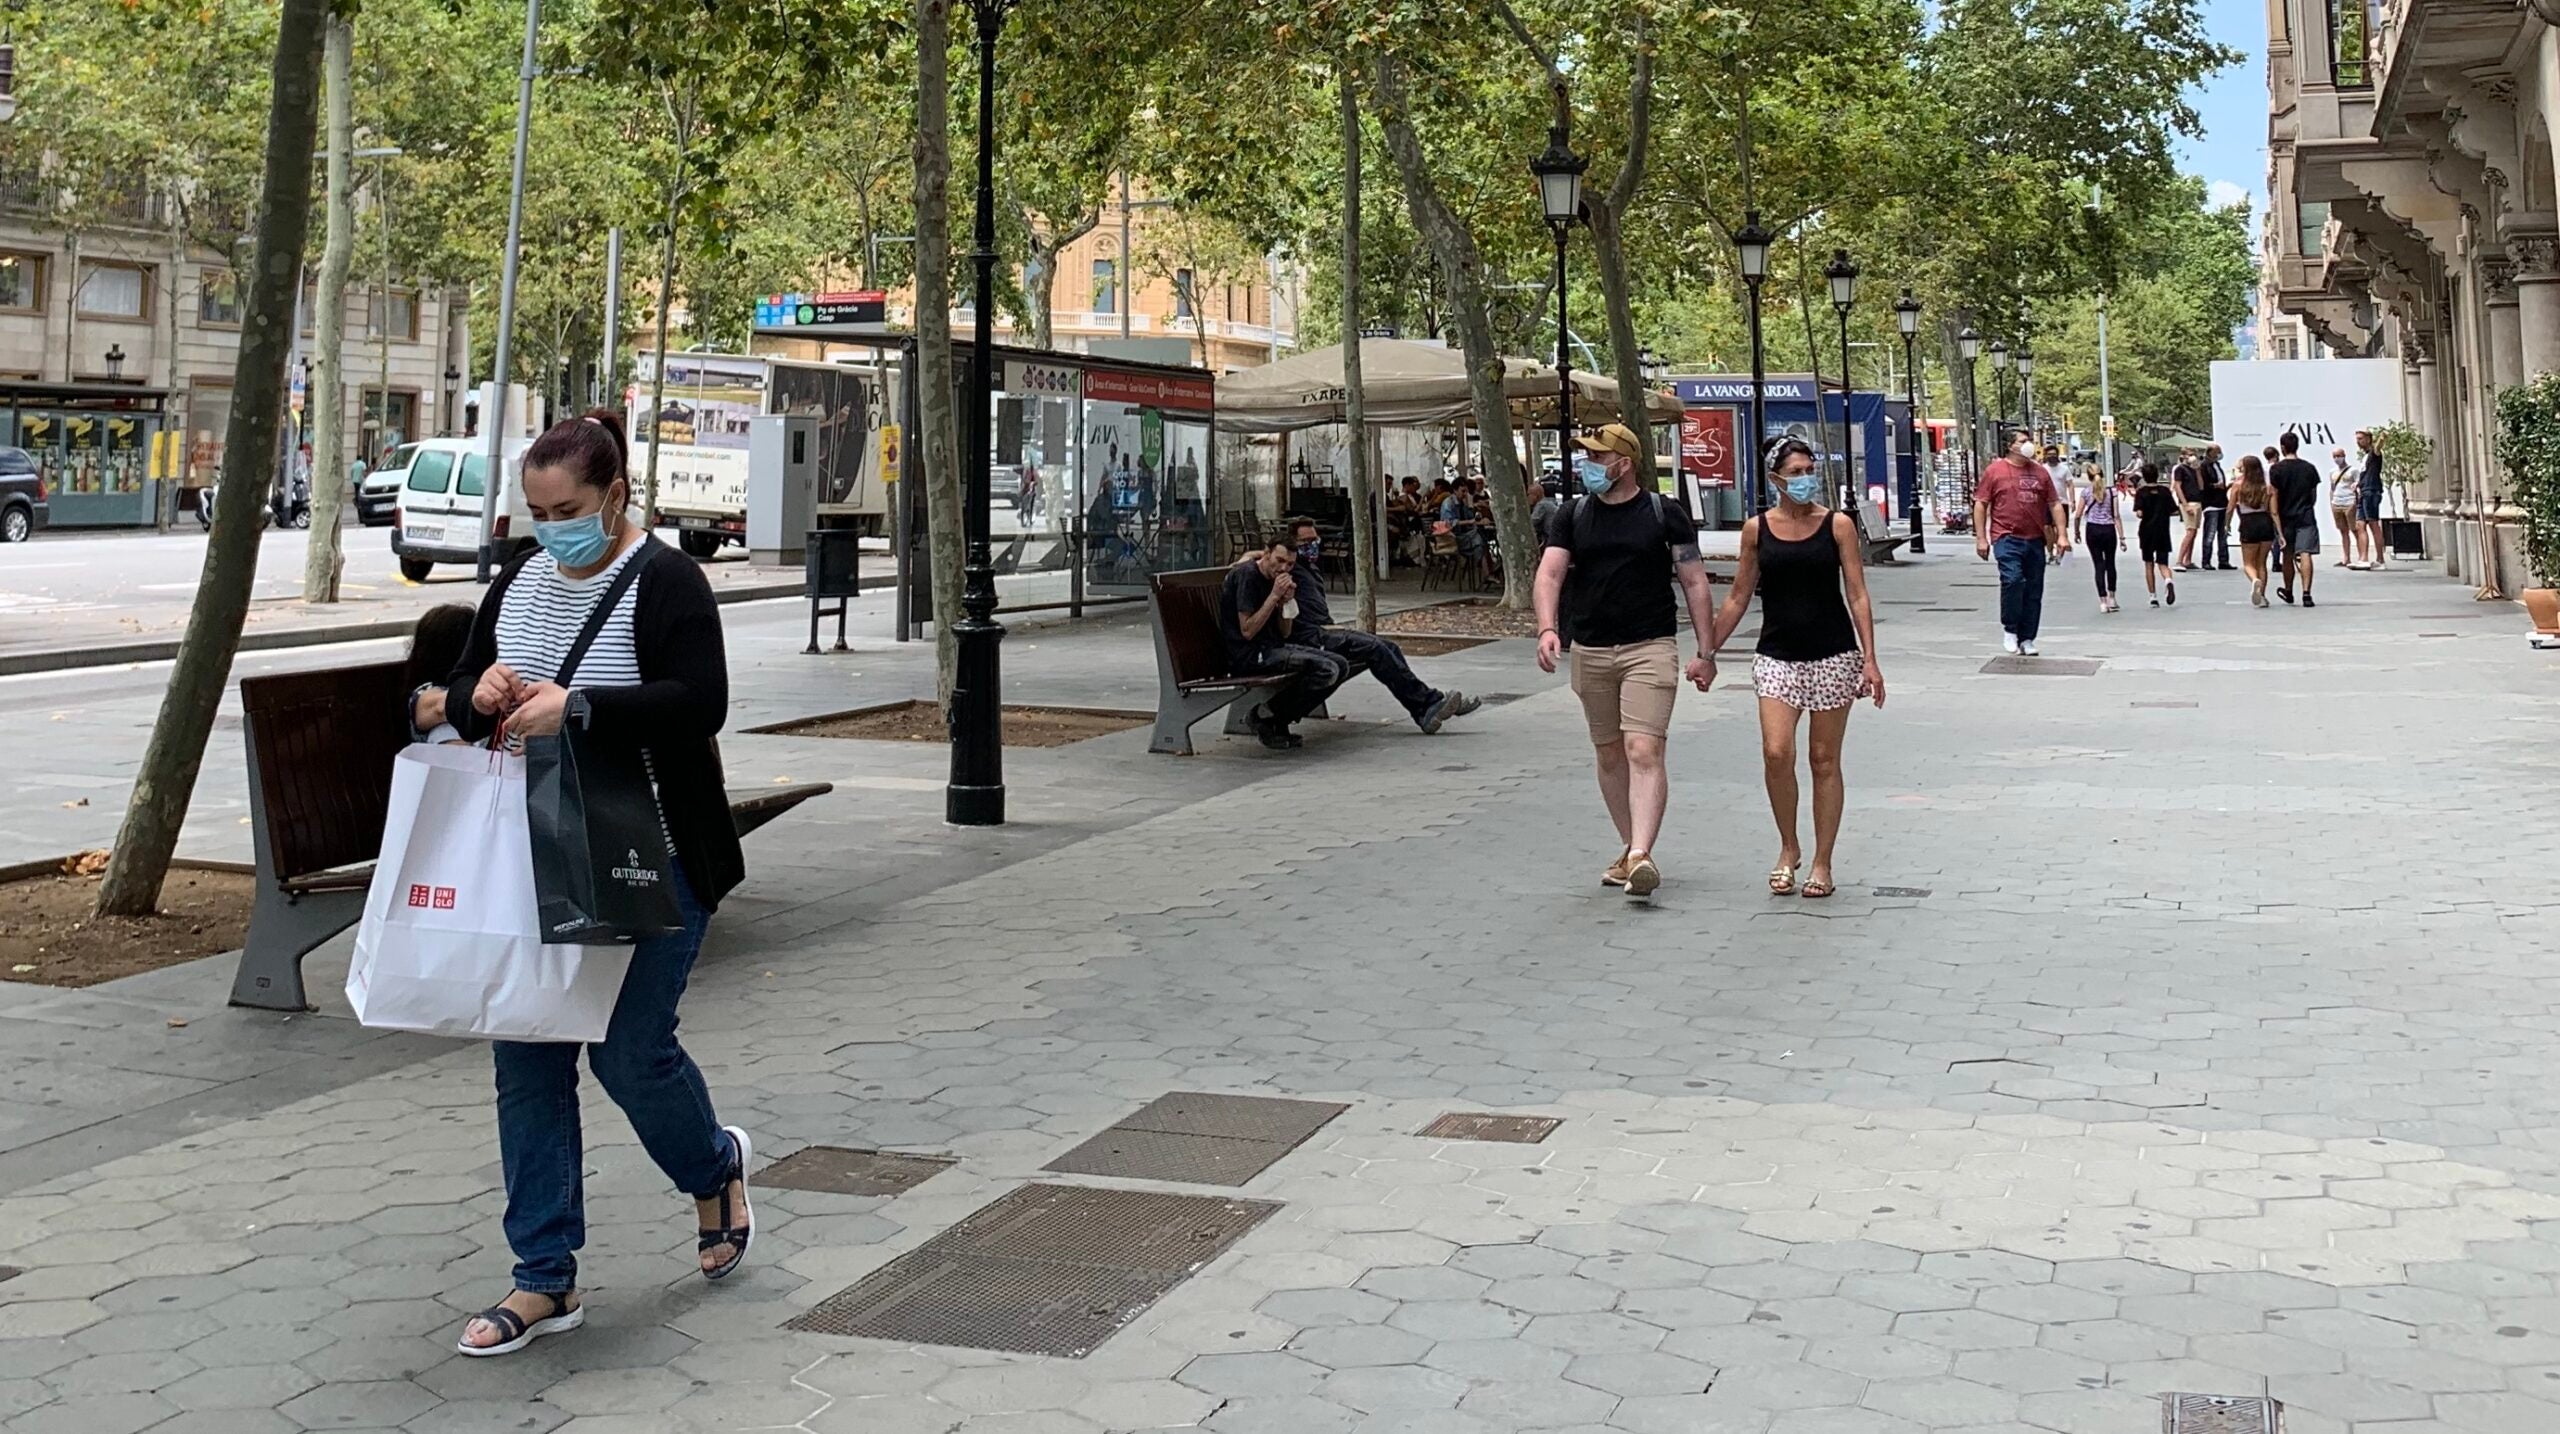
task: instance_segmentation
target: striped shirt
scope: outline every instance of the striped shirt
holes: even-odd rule
[[[647,544],[636,542],[604,569],[583,579],[566,578],[549,552],[535,552],[510,581],[495,626],[497,658],[528,682],[557,680],[560,668],[605,590]],[[634,627],[639,583],[626,588],[568,685],[587,687],[628,687],[642,684]]]

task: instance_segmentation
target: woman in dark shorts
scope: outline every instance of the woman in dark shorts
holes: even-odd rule
[[[2232,502],[2243,552],[2243,568],[2251,583],[2253,606],[2267,607],[2266,589],[2270,574],[2270,556],[2278,537],[2275,494],[2258,459],[2244,455],[2238,460],[2239,483],[2233,487]]]
[[[2179,512],[2179,505],[2168,484],[2163,481],[2157,462],[2144,462],[2141,467],[2141,481],[2134,498],[2134,509],[2138,519],[2137,540],[2151,606],[2176,603],[2169,529],[2170,519]]]
[[[1810,766],[1814,788],[1815,850],[1800,891],[1806,899],[1828,898],[1836,890],[1831,863],[1846,799],[1840,759],[1850,709],[1859,697],[1871,697],[1880,709],[1885,700],[1858,535],[1849,517],[1820,505],[1824,484],[1807,443],[1788,437],[1773,444],[1765,464],[1780,497],[1777,507],[1745,524],[1734,587],[1716,617],[1704,650],[1714,653],[1742,622],[1756,592],[1765,604],[1753,673],[1763,740],[1765,786],[1781,840],[1780,856],[1768,879],[1771,895],[1795,894],[1802,854],[1797,825],[1796,733],[1802,717],[1811,713]]]

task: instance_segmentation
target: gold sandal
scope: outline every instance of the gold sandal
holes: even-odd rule
[[[1772,869],[1768,878],[1770,895],[1783,895],[1794,894],[1796,888],[1796,869],[1794,865],[1782,862]]]
[[[1837,887],[1833,882],[1810,878],[1802,887],[1800,894],[1804,899],[1817,900],[1828,898],[1835,894]]]

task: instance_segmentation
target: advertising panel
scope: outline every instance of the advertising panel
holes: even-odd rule
[[[1683,414],[1681,434],[1681,462],[1695,488],[1733,488],[1738,483],[1737,412],[1730,407],[1690,408]]]

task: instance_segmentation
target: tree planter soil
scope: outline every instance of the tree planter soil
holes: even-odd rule
[[[938,704],[926,701],[912,701],[755,729],[759,732],[790,736],[943,743],[951,738]],[[1152,714],[1049,707],[1007,705],[1003,710],[1002,741],[1006,747],[1054,748],[1151,724]]]
[[[255,877],[242,873],[180,867],[169,872],[156,916],[98,918],[93,915],[100,883],[97,874],[43,874],[0,883],[0,980],[64,987],[83,987],[237,949],[242,945],[254,896]]]

